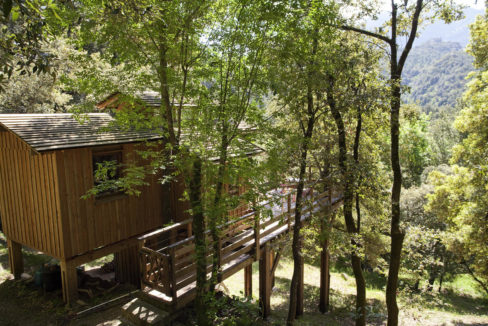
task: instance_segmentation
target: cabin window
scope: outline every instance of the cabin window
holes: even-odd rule
[[[94,186],[97,187],[97,193],[96,197],[99,198],[121,194],[121,189],[117,182],[121,175],[122,153],[122,148],[120,147],[103,150],[92,151],[93,174]]]

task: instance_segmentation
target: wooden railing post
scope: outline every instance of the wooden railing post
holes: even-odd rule
[[[244,268],[244,293],[246,297],[252,297],[252,263],[250,264]]]
[[[218,244],[219,256],[218,254],[219,259],[218,264],[218,269],[217,280],[220,284],[222,281],[222,273],[221,275],[222,269],[222,240],[221,235],[218,240]]]
[[[255,218],[254,225],[254,231],[255,249],[255,259],[258,260],[260,259],[260,216],[259,211],[256,211],[255,209],[255,213],[254,220]]]
[[[289,232],[291,232],[291,218],[292,220],[291,213],[291,193],[289,193],[287,197],[287,212],[288,212],[287,216],[288,228]]]
[[[259,262],[259,301],[261,310],[261,314],[264,319],[268,317],[271,311],[270,305],[271,287],[270,259],[271,259],[269,242],[265,242],[263,249],[263,254]]]
[[[173,300],[173,305],[177,307],[177,289],[175,267],[176,269],[175,253],[175,249],[174,247],[170,249],[168,259],[168,269],[169,277],[170,293]]]

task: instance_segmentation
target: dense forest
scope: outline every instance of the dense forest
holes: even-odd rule
[[[488,234],[487,159],[486,142],[488,138],[488,11],[470,26],[470,41],[466,49],[457,43],[435,39],[416,45],[416,38],[424,21],[440,20],[449,23],[462,19],[462,8],[449,1],[392,1],[382,26],[366,29],[356,22],[379,14],[380,9],[369,1],[355,6],[348,1],[259,1],[237,0],[201,1],[43,1],[5,0],[0,14],[0,113],[75,113],[82,122],[84,113],[97,111],[96,104],[115,93],[138,109],[140,95],[151,90],[162,102],[156,110],[113,110],[117,127],[159,130],[164,140],[163,150],[149,149],[140,153],[149,163],[144,167],[122,166],[128,172],[115,181],[108,176],[85,196],[93,196],[111,186],[136,196],[147,174],[162,173],[162,184],[181,179],[188,191],[181,200],[189,200],[195,230],[203,231],[195,237],[198,293],[191,319],[195,325],[227,324],[216,299],[220,257],[215,253],[207,277],[206,256],[211,252],[219,252],[220,224],[229,221],[226,213],[244,200],[260,210],[262,219],[270,212],[258,206],[286,181],[293,182],[296,189],[295,227],[288,242],[288,255],[291,262],[286,323],[291,326],[304,312],[300,305],[300,284],[305,263],[319,261],[318,245],[326,239],[331,260],[354,274],[355,300],[349,311],[356,326],[365,325],[375,315],[369,297],[371,274],[379,277],[385,298],[387,325],[399,325],[398,298],[423,293],[441,297],[444,284],[466,275],[475,283],[479,296],[488,298]],[[342,194],[343,205],[333,216],[318,213],[308,225],[301,223],[307,186],[320,192],[333,188]],[[248,189],[241,199],[222,190],[231,183]],[[265,155],[248,157],[249,143],[263,148]],[[107,165],[99,171],[111,172]],[[206,241],[215,246],[207,249]]]
[[[472,59],[458,43],[448,42],[443,42],[439,39],[434,39],[413,48],[405,67],[403,82],[411,89],[405,95],[405,101],[412,103],[417,103],[422,107],[424,112],[430,112],[441,106],[446,106],[453,107],[457,105],[457,101],[461,98],[466,82],[466,77],[469,72],[473,70]]]

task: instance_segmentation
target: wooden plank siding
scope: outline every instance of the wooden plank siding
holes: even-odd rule
[[[59,209],[63,217],[65,259],[84,254],[97,248],[103,247],[161,227],[167,222],[163,217],[162,200],[162,187],[158,181],[158,176],[152,175],[147,178],[149,185],[141,188],[142,193],[138,196],[129,196],[121,194],[98,199],[92,197],[86,200],[81,198],[94,184],[92,168],[92,148],[79,148],[55,151],[56,157],[59,201],[60,205]],[[124,164],[138,160],[135,151],[138,144],[124,144],[122,148]]]
[[[54,163],[55,152],[47,152],[40,154],[33,153],[32,149],[12,133],[5,131],[0,131],[0,213],[5,224],[4,229],[7,238],[19,243],[46,253],[57,258],[62,258],[64,254],[61,235],[62,233],[59,213],[56,208],[56,167]]]
[[[108,245],[119,242],[161,227],[170,220],[163,218],[163,191],[156,174],[147,178],[148,186],[141,187],[141,196],[129,196],[123,195],[100,199],[90,198],[86,200],[80,198],[94,185],[92,167],[92,148],[87,147],[36,153],[24,142],[14,134],[0,127],[0,215],[2,219],[4,231],[8,239],[38,250],[58,259],[69,259]],[[142,163],[134,152],[140,144],[132,143],[121,145],[125,163],[133,162]]]

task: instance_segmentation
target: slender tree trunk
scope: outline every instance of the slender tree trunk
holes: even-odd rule
[[[400,201],[402,182],[402,175],[399,156],[400,115],[401,97],[401,78],[403,68],[416,36],[418,27],[420,14],[423,7],[423,0],[417,0],[415,10],[413,14],[410,33],[406,44],[399,59],[397,55],[397,5],[392,1],[391,39],[390,42],[390,72],[391,92],[390,107],[391,105],[390,118],[391,156],[391,162],[393,174],[393,181],[391,199],[391,228],[390,232],[391,240],[390,260],[387,285],[386,290],[386,299],[388,314],[387,326],[398,326],[398,311],[397,298],[398,276],[400,268],[402,247],[405,235],[400,226]]]
[[[220,246],[220,236],[218,228],[218,224],[222,219],[222,208],[220,207],[222,198],[223,187],[224,183],[223,182],[226,166],[228,150],[228,138],[226,125],[224,121],[224,126],[222,129],[222,134],[220,148],[217,177],[214,201],[214,211],[210,220],[209,223],[213,244],[213,249],[214,253],[213,255],[212,274],[210,284],[210,291],[213,292],[218,281],[218,274],[220,270],[220,261],[221,257]]]
[[[327,101],[337,127],[339,148],[339,165],[344,183],[344,189],[343,210],[347,231],[351,236],[359,234],[355,224],[352,211],[354,194],[353,191],[353,176],[347,167],[347,152],[346,133],[345,128],[341,114],[337,107],[333,96],[334,84],[333,76],[329,76],[329,84],[327,92]],[[351,251],[351,264],[355,276],[357,293],[356,296],[356,326],[364,326],[366,321],[366,286],[361,265],[361,260],[355,251]],[[351,243],[357,245],[356,241],[352,238]]]
[[[192,227],[194,231],[196,259],[196,292],[195,307],[198,325],[206,326],[211,324],[210,323],[207,317],[205,304],[206,282],[206,244],[204,230],[205,232],[205,222],[201,197],[201,175],[202,163],[200,158],[196,157],[194,161],[192,172],[192,176],[190,184],[190,200],[193,213],[193,218]]]
[[[172,111],[170,99],[170,95],[168,81],[168,77],[167,48],[165,40],[160,38],[159,67],[158,76],[160,84],[160,90],[161,101],[160,114],[165,118],[165,122],[163,125],[163,140],[165,145],[170,144],[170,147],[165,146],[163,150],[164,158],[164,166],[166,166],[162,172],[164,176],[169,176],[173,174],[176,168],[171,163],[171,154],[176,148],[176,141],[172,121]],[[168,183],[163,185],[164,189],[162,200],[164,204],[163,206],[164,212],[163,216],[169,216],[172,218],[178,217],[177,206],[176,204],[175,206],[173,181],[169,181]]]
[[[393,174],[393,182],[391,200],[392,209],[391,226],[391,239],[390,260],[388,278],[386,292],[386,298],[388,313],[388,326],[394,326],[398,325],[398,313],[397,298],[398,276],[401,260],[401,254],[404,238],[404,234],[400,227],[400,198],[402,178],[399,157],[399,132],[400,88],[399,84],[393,86],[393,93],[390,124],[391,124],[391,159]]]
[[[356,165],[356,169],[359,170],[359,150],[360,142],[362,127],[362,112],[360,107],[358,105],[357,112],[357,121],[356,130],[353,149],[353,157]],[[361,177],[359,174],[356,181],[356,189],[355,202],[356,206],[357,224],[357,232],[360,233],[361,227],[361,211],[360,204],[359,189],[361,182]]]
[[[307,163],[308,148],[313,132],[315,118],[314,114],[310,114],[308,120],[307,129],[302,144],[300,164],[299,179],[297,187],[295,217],[295,224],[293,234],[292,250],[294,262],[294,269],[290,289],[290,299],[288,316],[287,321],[287,325],[292,325],[297,316],[298,286],[301,279],[300,275],[303,268],[303,260],[301,251],[303,243],[303,238],[300,233],[303,201],[303,193]],[[310,99],[308,105],[313,105],[313,99]]]

